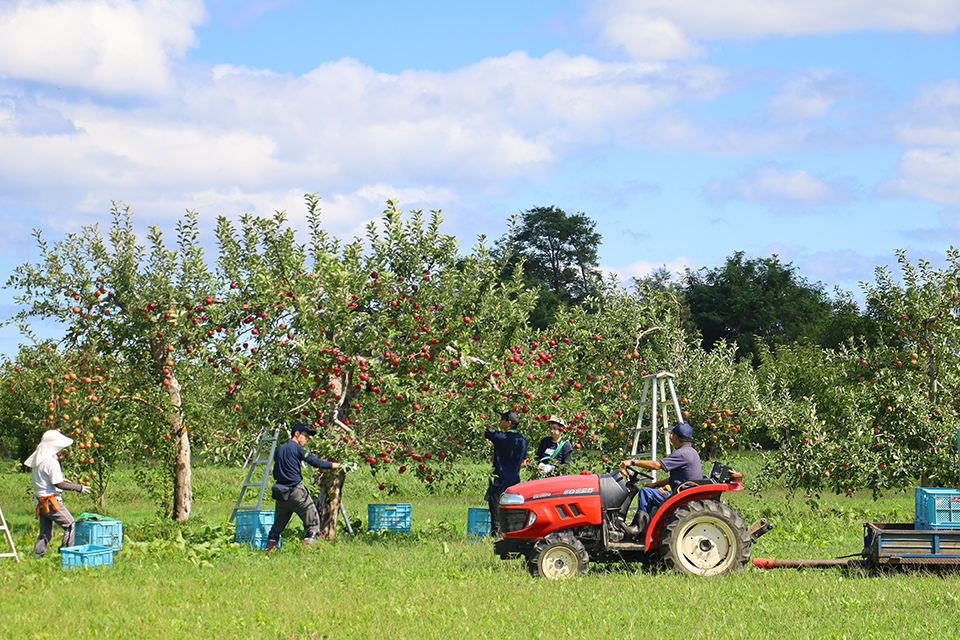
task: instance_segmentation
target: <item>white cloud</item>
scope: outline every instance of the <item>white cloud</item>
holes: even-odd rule
[[[766,246],[761,253],[765,255],[777,255],[783,263],[793,263],[799,273],[813,282],[843,283],[847,290],[854,291],[858,282],[870,279],[878,260],[877,258],[868,258],[851,250],[823,251],[810,251],[807,247],[791,246],[778,243]]]
[[[667,17],[649,15],[642,13],[624,12],[606,21],[602,28],[601,35],[603,41],[617,46],[621,46],[635,59],[647,60],[684,59],[694,58],[703,54],[703,49],[689,40],[680,26]]]
[[[909,238],[935,243],[941,245],[960,246],[960,208],[948,208],[938,212],[939,226],[934,228],[912,230],[903,234]]]
[[[877,187],[877,194],[884,197],[901,197],[927,199],[944,204],[960,206],[960,149],[950,148],[911,149],[902,156],[898,168],[898,176],[882,182]]]
[[[159,95],[168,91],[172,82],[171,61],[182,57],[189,48],[198,44],[193,28],[203,22],[206,14],[202,0],[16,0],[0,5],[0,74],[16,79],[67,87],[77,87],[98,93]]]
[[[599,32],[602,43],[614,47],[620,47],[637,59],[684,59],[703,53],[703,42],[811,35],[830,35],[867,30],[899,32],[908,31],[939,34],[951,32],[960,26],[960,0],[812,0],[729,0],[722,2],[711,0],[597,0],[590,8],[585,21]]]
[[[933,86],[922,87],[918,96],[907,104],[891,113],[888,118],[895,129],[898,139],[902,144],[912,146],[949,146],[960,148],[960,81],[952,79]]]
[[[868,92],[863,83],[854,77],[830,69],[808,69],[788,80],[780,93],[771,100],[768,106],[769,117],[775,122],[785,122],[821,118],[829,115],[835,106],[843,101],[864,97]]]
[[[897,175],[878,183],[876,193],[884,197],[899,197],[928,199],[939,203],[956,206],[960,205],[960,81],[953,79],[936,85],[922,88],[917,98],[886,116],[901,144],[914,147],[904,152],[898,165]]]
[[[396,186],[403,201],[449,202],[453,191],[494,192],[515,181],[544,174],[550,166],[581,149],[617,142],[640,125],[646,115],[684,100],[714,95],[724,90],[727,73],[705,66],[679,71],[659,65],[612,63],[555,52],[538,59],[522,53],[488,59],[452,73],[405,72],[398,75],[382,74],[349,58],[324,65],[301,77],[230,66],[211,67],[207,76],[181,77],[182,93],[175,98],[121,108],[59,96],[36,97],[27,110],[13,88],[6,97],[0,84],[0,126],[6,133],[0,141],[0,187],[57,210],[65,202],[91,202],[99,211],[111,199],[161,203],[161,193],[193,194],[200,202],[248,200],[285,193],[357,194],[378,184]],[[58,176],[58,190],[50,190],[50,175]],[[407,194],[409,189],[422,189],[423,195]]]
[[[688,256],[680,256],[668,262],[652,262],[644,260],[638,260],[632,263],[619,267],[606,265],[600,265],[599,269],[604,273],[614,273],[624,284],[632,278],[643,279],[659,269],[664,268],[675,276],[683,273],[688,268],[695,271],[698,267],[696,261]]]
[[[705,190],[705,196],[712,202],[719,204],[732,200],[740,200],[751,203],[772,205],[779,207],[815,207],[853,199],[846,181],[836,180],[830,182],[801,170],[783,172],[773,166],[765,166],[757,169],[753,174],[730,180],[713,182]]]

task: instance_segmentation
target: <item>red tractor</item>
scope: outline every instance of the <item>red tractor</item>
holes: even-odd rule
[[[557,580],[587,572],[589,562],[636,561],[647,563],[662,562],[678,572],[704,576],[722,575],[739,569],[749,562],[753,542],[773,527],[763,519],[748,528],[739,513],[720,500],[722,492],[743,490],[742,475],[719,463],[714,463],[710,478],[684,484],[652,514],[646,528],[634,537],[623,526],[630,506],[639,490],[638,480],[653,478],[634,467],[627,468],[626,473],[568,475],[525,482],[509,487],[500,499],[500,520],[504,538],[495,543],[494,549],[501,559],[524,556],[531,575]]]

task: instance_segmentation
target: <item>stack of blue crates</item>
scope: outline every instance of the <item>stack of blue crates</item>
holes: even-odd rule
[[[75,523],[75,540],[77,545],[94,545],[111,548],[116,551],[121,550],[123,545],[123,533],[122,522],[117,520],[85,520]]]
[[[266,549],[268,536],[274,522],[275,514],[274,510],[241,510],[236,513],[236,533],[235,538],[237,542],[250,544],[256,549]],[[281,543],[278,539],[278,549]]]
[[[383,530],[405,533],[411,533],[411,504],[369,504],[368,509],[368,530],[372,531]]]

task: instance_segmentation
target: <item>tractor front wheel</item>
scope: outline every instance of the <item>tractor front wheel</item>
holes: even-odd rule
[[[741,569],[750,559],[752,541],[745,522],[734,509],[717,500],[693,501],[678,508],[665,523],[661,536],[660,547],[661,557],[668,567],[678,572],[702,576],[717,576]]]
[[[559,532],[547,536],[535,544],[528,557],[527,563],[530,574],[534,577],[542,577],[553,580],[560,580],[587,573],[589,564],[589,556],[582,543],[569,532]]]

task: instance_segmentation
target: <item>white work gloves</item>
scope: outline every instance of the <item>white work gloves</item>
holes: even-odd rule
[[[538,464],[538,468],[542,474],[546,475],[550,473],[554,470],[554,465],[548,464],[542,462]]]
[[[91,491],[90,487],[89,487],[85,485],[80,485],[80,487],[81,487],[79,492],[82,494],[89,494]]]
[[[344,472],[348,472],[355,471],[359,469],[359,465],[354,462],[341,463],[340,467]]]

